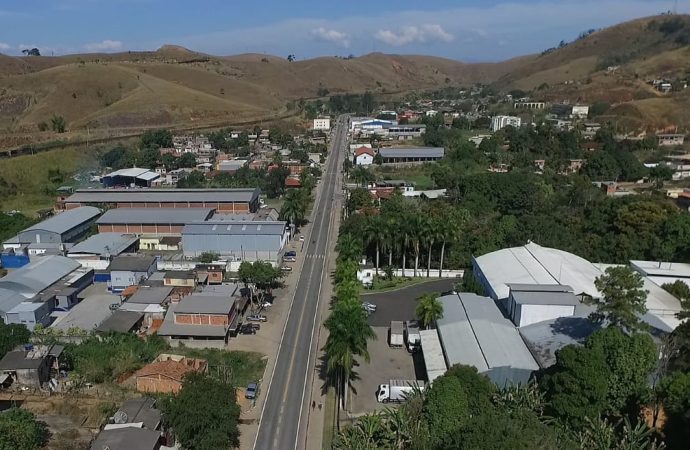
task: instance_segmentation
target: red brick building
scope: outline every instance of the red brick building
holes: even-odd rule
[[[151,363],[145,366],[135,373],[136,389],[141,392],[154,393],[171,393],[176,394],[181,390],[184,377],[190,372],[205,373],[209,370],[207,360],[190,358],[181,355],[161,354]]]

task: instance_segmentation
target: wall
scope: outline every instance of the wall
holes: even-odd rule
[[[211,348],[226,349],[226,341],[223,339],[201,339],[197,340],[193,339],[177,339],[168,337],[168,341],[172,347],[181,346],[188,348]]]
[[[142,392],[165,393],[178,393],[182,386],[180,382],[159,374],[151,375],[144,377],[137,377],[136,382],[136,387],[138,391]]]
[[[174,322],[178,324],[197,325],[204,325],[225,326],[230,323],[230,319],[229,315],[207,314],[189,314],[175,313]]]
[[[111,271],[110,285],[113,291],[120,291],[127,287],[133,285],[138,284],[143,277],[144,280],[148,278],[150,274],[146,272],[118,271]]]
[[[29,231],[22,232],[17,235],[20,242],[27,243],[62,243],[62,236],[56,233],[40,230],[31,230]]]
[[[573,316],[575,307],[572,305],[537,305],[523,304],[521,305],[516,305],[515,311],[513,315],[513,322],[516,326],[520,327],[548,320],[550,320],[562,317],[569,317]]]
[[[429,274],[429,277],[427,277],[427,273],[426,268],[422,269],[418,269],[417,278],[454,278],[462,278],[464,274],[464,270],[444,270],[443,269],[439,277],[439,270],[432,268]],[[368,268],[359,269],[357,273],[357,279],[363,284],[369,284],[372,282],[375,275],[375,268]],[[405,271],[405,277],[414,277],[414,269],[407,268]],[[394,276],[398,277],[402,277],[403,273],[402,269],[396,269],[392,271]],[[379,276],[385,276],[385,271],[379,267]]]

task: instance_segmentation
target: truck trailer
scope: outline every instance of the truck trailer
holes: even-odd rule
[[[421,337],[418,322],[415,320],[405,321],[405,339],[408,351],[412,353],[419,351],[421,348]]]
[[[379,403],[398,402],[404,401],[414,390],[416,388],[423,390],[425,386],[424,381],[420,380],[390,380],[388,384],[380,384],[377,391],[377,400]]]
[[[402,321],[391,321],[389,333],[389,343],[390,347],[399,348],[404,347],[404,325]]]

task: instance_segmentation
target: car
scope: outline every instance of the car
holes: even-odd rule
[[[245,398],[248,399],[252,400],[256,399],[256,398],[258,387],[256,383],[249,383],[246,388],[245,391]]]
[[[267,322],[267,320],[266,316],[261,315],[257,314],[253,314],[246,317],[246,320],[253,322]]]
[[[296,262],[296,258],[294,257],[289,257],[285,256],[283,259],[284,262]]]
[[[120,305],[119,303],[112,303],[109,305],[109,309],[112,311],[116,311],[115,310],[119,309]]]
[[[288,251],[284,253],[285,258],[286,257],[296,257],[297,255],[296,251]]]
[[[377,306],[371,303],[367,302],[362,302],[362,308],[369,312],[375,312],[377,308]]]
[[[292,267],[286,266],[282,266],[281,269],[281,271],[286,272],[290,272],[292,271]]]
[[[273,305],[272,304],[271,302],[263,302],[261,306],[263,307],[261,308],[269,308]]]
[[[305,237],[302,235],[299,236],[299,241],[301,242],[305,241]]]
[[[247,335],[256,334],[257,330],[255,327],[251,326],[253,324],[245,324],[240,327],[239,332],[240,334]]]

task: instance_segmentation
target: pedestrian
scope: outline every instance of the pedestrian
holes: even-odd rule
[[[320,411],[322,408],[322,403],[319,403],[318,407]]]
[[[313,410],[316,406],[316,402],[314,401],[312,401],[312,408]]]

